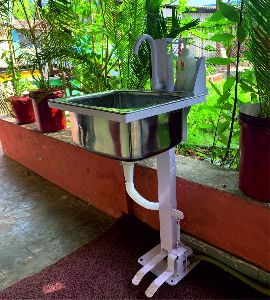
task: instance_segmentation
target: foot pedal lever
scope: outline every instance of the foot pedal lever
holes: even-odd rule
[[[132,280],[132,282],[134,285],[138,285],[144,276],[160,263],[167,255],[167,252],[163,250],[162,251],[162,252],[154,257],[154,258],[138,271],[135,275]]]
[[[167,264],[167,269],[156,278],[150,285],[145,292],[145,295],[149,298],[151,298],[162,284],[166,282],[174,273],[175,272],[174,267],[177,256],[171,253],[168,255]]]

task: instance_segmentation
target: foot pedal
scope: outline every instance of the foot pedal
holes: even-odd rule
[[[163,284],[173,275],[175,271],[175,266],[174,268],[175,261],[177,258],[178,257],[171,253],[168,255],[167,264],[167,269],[156,278],[150,285],[145,292],[145,295],[149,298],[151,298],[162,284]]]
[[[145,292],[145,295],[149,298],[151,298],[162,284],[163,284],[172,276],[174,272],[170,272],[166,271],[164,272],[152,282]]]
[[[167,256],[167,252],[163,250],[161,253],[156,256],[149,262],[136,273],[132,280],[132,282],[134,285],[138,285],[141,281],[144,276],[154,268]]]

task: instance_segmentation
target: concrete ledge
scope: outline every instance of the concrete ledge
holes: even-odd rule
[[[227,170],[185,157],[176,157],[177,165],[177,195],[178,207],[184,212],[185,218],[182,224],[182,228],[187,234],[207,243],[238,258],[269,272],[270,268],[269,242],[270,224],[270,215],[269,204],[255,201],[243,195],[238,189],[238,176],[237,172]],[[5,154],[52,182],[90,203],[101,210],[115,217],[119,216],[122,212],[131,213],[155,228],[159,227],[157,212],[148,211],[140,207],[130,200],[124,191],[124,181],[122,168],[119,162],[92,154],[73,144],[71,138],[69,130],[45,135],[37,131],[34,125],[18,126],[7,120],[1,119],[0,124],[0,139]],[[148,159],[137,164],[135,171],[135,181],[137,189],[149,200],[157,200],[157,187],[155,159]]]
[[[254,199],[245,195],[239,188],[239,176],[238,172],[220,167],[209,163],[204,161],[197,160],[193,158],[180,155],[176,155],[176,176],[185,180],[219,190],[221,192],[227,192],[236,196],[238,196],[248,202],[254,203],[255,202],[260,205],[270,208],[270,203],[265,202],[261,202]],[[138,165],[149,168],[153,169],[157,169],[157,164],[155,158],[149,158],[149,159],[138,162]]]

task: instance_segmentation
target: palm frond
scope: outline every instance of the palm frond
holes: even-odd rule
[[[146,9],[147,19],[146,30],[147,34],[151,35],[154,39],[158,39],[165,38],[167,33],[166,22],[161,10],[162,1],[158,0],[159,1],[151,0],[146,0],[146,6],[145,4]]]
[[[196,19],[190,21],[181,26],[183,20],[179,17],[177,7],[172,7],[172,17],[164,17],[161,7],[162,1],[146,0],[147,24],[147,33],[151,35],[154,39],[169,38],[173,39],[183,32],[190,29],[195,27],[199,24],[200,20]]]
[[[2,90],[2,86],[1,84],[0,93],[0,115],[4,115],[13,116],[13,112],[12,112],[8,95]]]
[[[245,10],[246,16],[248,20],[247,24],[250,35],[247,45],[250,50],[248,56],[254,67],[258,90],[262,110],[262,115],[266,117],[270,117],[270,92],[269,88],[270,84],[270,32],[269,28],[270,18],[270,4],[269,0],[251,1],[253,0],[245,0]]]
[[[115,0],[102,0],[102,7],[106,33],[114,50],[116,56],[121,82],[121,88],[137,88],[143,81],[145,84],[145,65],[143,68],[139,68],[140,62],[133,56],[132,51],[134,45],[138,37],[143,33],[145,26],[144,24],[145,20],[145,0],[124,1],[119,5]],[[140,55],[141,57],[145,55],[147,51],[146,49],[140,49]],[[149,65],[149,60],[147,60],[146,66]]]

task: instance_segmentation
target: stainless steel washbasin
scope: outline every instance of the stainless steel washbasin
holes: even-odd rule
[[[205,95],[195,95],[192,93],[183,92],[171,93],[159,91],[111,91],[69,98],[61,98],[49,100],[50,106],[71,112],[71,125],[72,135],[74,142],[92,152],[112,158],[125,161],[133,161],[156,155],[173,147],[182,141],[183,121],[185,118],[183,109],[205,100]]]

